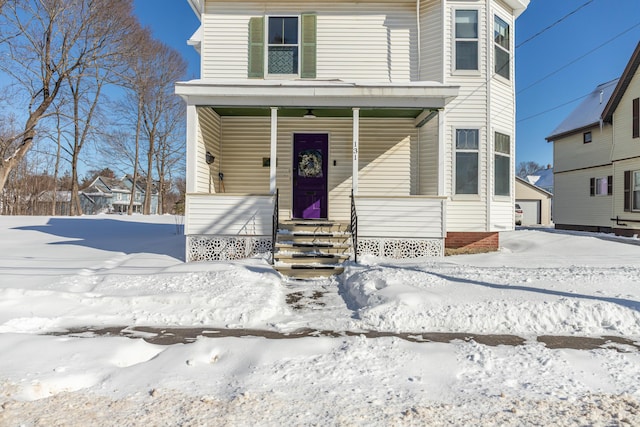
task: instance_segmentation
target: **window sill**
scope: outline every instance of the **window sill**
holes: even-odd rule
[[[478,77],[482,74],[480,70],[458,70],[454,69],[451,73],[452,76],[467,77]]]
[[[451,198],[452,201],[481,201],[481,199],[480,195],[476,194],[454,194]]]
[[[299,74],[266,74],[264,78],[266,80],[293,80],[298,79],[300,78]]]

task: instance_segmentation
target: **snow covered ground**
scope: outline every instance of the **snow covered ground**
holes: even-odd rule
[[[636,346],[612,342],[595,350],[551,349],[536,338],[543,335],[582,337],[623,337],[640,346],[640,241],[595,234],[569,233],[546,229],[519,230],[501,234],[501,250],[495,253],[457,256],[418,262],[387,262],[366,257],[359,265],[349,265],[341,278],[308,283],[284,281],[265,261],[183,263],[184,241],[173,216],[102,216],[92,217],[0,217],[0,426],[99,425],[480,425],[640,425],[640,353]],[[127,327],[257,329],[289,334],[304,328],[350,332],[349,336],[272,339],[261,337],[199,338],[192,343],[158,345],[136,338],[90,334],[52,335],[69,329]],[[524,345],[489,346],[472,339],[458,339],[448,343],[406,341],[399,337],[368,338],[352,333],[370,331],[409,333],[513,334],[525,339]],[[131,336],[151,337],[131,329]]]

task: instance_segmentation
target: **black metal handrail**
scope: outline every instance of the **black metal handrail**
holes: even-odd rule
[[[358,263],[357,262],[358,246],[357,219],[357,215],[355,201],[355,197],[352,188],[351,193],[351,223],[352,243],[354,254],[354,262]]]
[[[279,191],[277,188],[274,197],[274,209],[272,219],[272,243],[271,254],[272,252],[271,264],[274,265],[275,263],[276,241],[279,222]]]

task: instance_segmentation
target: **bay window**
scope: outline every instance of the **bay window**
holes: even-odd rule
[[[509,25],[499,17],[495,16],[494,23],[495,60],[495,73],[507,79],[510,79],[510,32]]]
[[[456,162],[455,166],[456,170],[455,183],[455,194],[478,194],[479,165],[479,133],[478,129],[456,129]]]
[[[511,171],[510,167],[511,163],[510,154],[510,136],[495,131],[494,145],[495,143],[495,153],[494,158],[495,162],[494,167],[494,194],[497,196],[509,196],[511,187]]]
[[[478,70],[479,66],[478,42],[479,38],[478,29],[478,10],[455,10],[455,70]]]

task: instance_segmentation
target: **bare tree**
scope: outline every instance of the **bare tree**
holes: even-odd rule
[[[150,80],[152,84],[146,92],[142,111],[143,127],[147,141],[147,177],[143,210],[144,214],[149,214],[151,210],[151,197],[154,185],[153,181],[154,159],[158,158],[157,146],[163,138],[165,145],[173,139],[168,137],[175,125],[171,116],[177,111],[178,99],[174,92],[174,83],[186,74],[186,63],[178,52],[164,44],[156,41],[152,50],[153,55],[150,62],[151,70]],[[168,166],[165,162],[162,172]],[[165,160],[169,160],[165,156],[161,156]],[[165,152],[171,151],[165,147]]]
[[[7,50],[8,60],[0,62],[0,68],[8,74],[23,88],[30,100],[26,107],[26,120],[21,132],[14,138],[19,141],[16,148],[0,159],[0,192],[6,183],[10,171],[22,160],[33,144],[38,124],[47,114],[53,102],[60,94],[64,84],[80,69],[93,67],[107,58],[112,58],[119,54],[128,33],[133,28],[132,7],[130,0],[6,0],[0,22],[5,42],[2,46]]]
[[[517,171],[517,175],[521,178],[525,178],[530,175],[540,170],[544,167],[533,161],[526,161],[518,163]]]
[[[183,109],[174,93],[174,83],[185,75],[186,63],[179,53],[151,37],[148,31],[135,36],[135,45],[139,47],[139,54],[128,59],[127,67],[119,77],[120,83],[128,93],[124,101],[128,108],[119,108],[129,114],[126,121],[132,124],[132,134],[133,146],[123,139],[123,134],[121,128],[110,138],[111,146],[115,149],[121,151],[129,149],[130,153],[126,156],[133,169],[133,189],[136,188],[141,175],[146,175],[143,213],[147,214],[151,213],[151,201],[154,190],[153,173],[160,172],[164,178],[172,166],[169,154],[171,150],[170,146],[176,140],[175,135],[178,124],[183,118]],[[146,153],[142,154],[142,142],[147,142]],[[133,197],[129,207],[129,214],[133,213]],[[162,193],[162,183],[159,189]],[[180,105],[179,110],[174,106]],[[163,162],[159,167],[158,162]],[[139,170],[144,171],[140,175]]]
[[[170,207],[164,202],[171,188],[172,175],[175,170],[177,165],[181,163],[184,157],[184,117],[185,111],[182,101],[177,97],[170,97],[167,101],[164,107],[161,119],[162,131],[159,135],[157,141],[155,155],[156,170],[158,178],[158,214],[164,214]]]

